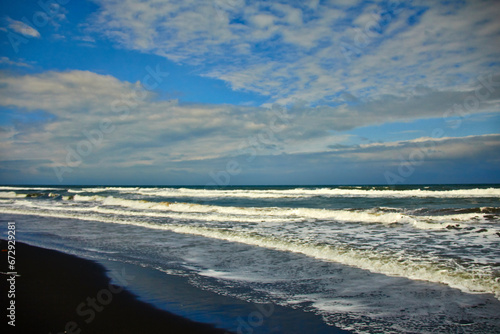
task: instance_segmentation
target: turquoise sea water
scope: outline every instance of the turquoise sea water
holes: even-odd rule
[[[36,244],[117,263],[139,265],[158,272],[185,278],[193,288],[256,303],[273,303],[317,314],[325,324],[357,332],[423,332],[472,333],[500,332],[500,185],[419,185],[413,186],[229,187],[223,188],[183,187],[102,187],[0,186],[0,215],[3,223],[12,220],[23,222],[18,228],[26,240]],[[256,326],[252,332],[265,332],[265,326]]]

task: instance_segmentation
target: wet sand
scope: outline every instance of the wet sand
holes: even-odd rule
[[[16,273],[21,276],[15,277],[15,298],[5,298],[10,288],[7,264],[7,241],[0,240],[2,252],[0,268],[2,273],[0,283],[2,294],[2,309],[6,310],[11,300],[15,300],[15,327],[7,325],[8,317],[3,316],[1,327],[8,329],[2,333],[165,333],[228,333],[211,325],[195,322],[157,308],[152,305],[138,300],[136,296],[120,286],[111,284],[104,267],[98,263],[63,253],[16,242]],[[118,277],[117,281],[127,282],[126,272],[122,277]]]

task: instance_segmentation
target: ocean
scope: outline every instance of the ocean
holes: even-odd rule
[[[7,222],[15,221],[17,240],[91,258],[117,263],[139,265],[160,275],[185,278],[193,288],[263,305],[271,303],[315,314],[326,324],[357,333],[500,333],[500,185],[412,185],[408,186],[285,186],[263,187],[238,186],[219,188],[189,187],[0,186],[0,218],[3,228],[2,236],[6,238]],[[266,329],[258,324],[251,333],[264,333]]]

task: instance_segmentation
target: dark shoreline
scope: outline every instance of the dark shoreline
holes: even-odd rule
[[[1,251],[0,266],[1,307],[5,307],[0,325],[0,333],[63,333],[69,322],[68,333],[181,333],[300,334],[304,333],[341,334],[350,332],[328,324],[305,303],[299,308],[283,306],[274,303],[244,300],[193,285],[188,277],[169,273],[137,263],[117,260],[107,255],[103,258],[92,250],[61,246],[59,242],[53,243],[50,238],[45,241],[43,234],[32,236],[21,228],[28,225],[16,223],[16,234],[23,235],[22,242],[16,241],[16,258],[15,271],[21,276],[16,278],[16,328],[7,325],[8,290],[7,271],[7,240],[0,238]],[[3,222],[13,221],[26,223],[34,221],[49,224],[54,218],[10,214],[9,219],[0,219]],[[86,298],[95,299],[97,308],[91,306]],[[118,292],[120,286],[125,286],[127,290]]]
[[[7,324],[8,318],[4,315],[1,327],[8,330],[2,333],[64,333],[65,329],[69,333],[227,333],[228,331],[216,328],[212,325],[195,322],[162,310],[139,300],[135,295],[119,286],[110,284],[110,280],[106,274],[106,269],[100,264],[71,255],[17,242],[15,246],[16,270],[19,276],[15,278],[15,328]],[[5,313],[10,299],[5,298],[9,289],[7,275],[3,274],[0,283],[2,291],[2,308]],[[8,273],[7,261],[7,241],[0,240],[2,257],[0,268],[1,273]],[[121,279],[125,286],[128,278],[125,272]]]

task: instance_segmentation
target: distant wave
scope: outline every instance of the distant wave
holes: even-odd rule
[[[232,190],[210,189],[174,188],[136,188],[111,187],[107,188],[97,188],[81,189],[90,192],[113,191],[150,196],[173,197],[224,198],[224,197],[235,198],[299,198],[322,197],[375,197],[398,198],[421,197],[452,198],[485,197],[500,197],[500,188],[475,189],[437,190],[423,190],[419,189],[409,190],[367,189],[320,188],[313,189],[301,188],[278,190],[274,189],[270,190],[250,190],[236,189]]]
[[[204,198],[250,198],[254,199],[279,198],[300,198],[323,197],[361,197],[384,198],[409,198],[413,197],[424,198],[473,198],[477,197],[500,198],[500,188],[484,188],[444,190],[413,189],[403,190],[385,189],[386,187],[365,187],[371,189],[362,189],[362,187],[347,187],[331,188],[327,187],[319,188],[268,189],[267,190],[251,189],[211,189],[179,188],[165,187],[159,188],[129,187],[92,187],[90,188],[67,188],[68,192],[77,194],[86,193],[91,193],[116,192],[120,193],[159,197],[181,197]],[[2,186],[0,190],[17,191],[23,191],[36,190],[40,191],[55,190],[67,190],[60,188],[32,187],[18,187]]]
[[[31,187],[24,187],[6,186],[0,186],[0,191],[4,190],[15,191],[26,191],[33,190],[37,191],[56,190],[60,190],[64,188],[48,187],[39,187],[35,186]]]
[[[457,213],[453,210],[448,210],[448,214],[430,215],[414,215],[411,211],[402,213],[399,209],[383,208],[375,208],[366,210],[348,209],[340,210],[305,208],[250,207],[221,206],[191,203],[167,202],[155,202],[143,200],[134,200],[97,195],[89,196],[76,194],[73,198],[75,202],[93,202],[97,205],[88,208],[63,206],[58,206],[51,203],[41,202],[37,203],[20,201],[16,204],[22,205],[37,206],[41,209],[54,210],[81,211],[90,211],[99,213],[116,214],[148,217],[161,217],[186,220],[247,222],[259,223],[264,222],[286,222],[315,220],[354,223],[371,223],[388,225],[393,224],[407,224],[419,229],[445,229],[455,225],[460,222],[462,228],[466,227],[468,222],[475,219],[484,219],[494,208],[484,208],[485,212],[480,212],[479,208],[466,213]],[[113,209],[111,207],[120,207],[134,210]]]

